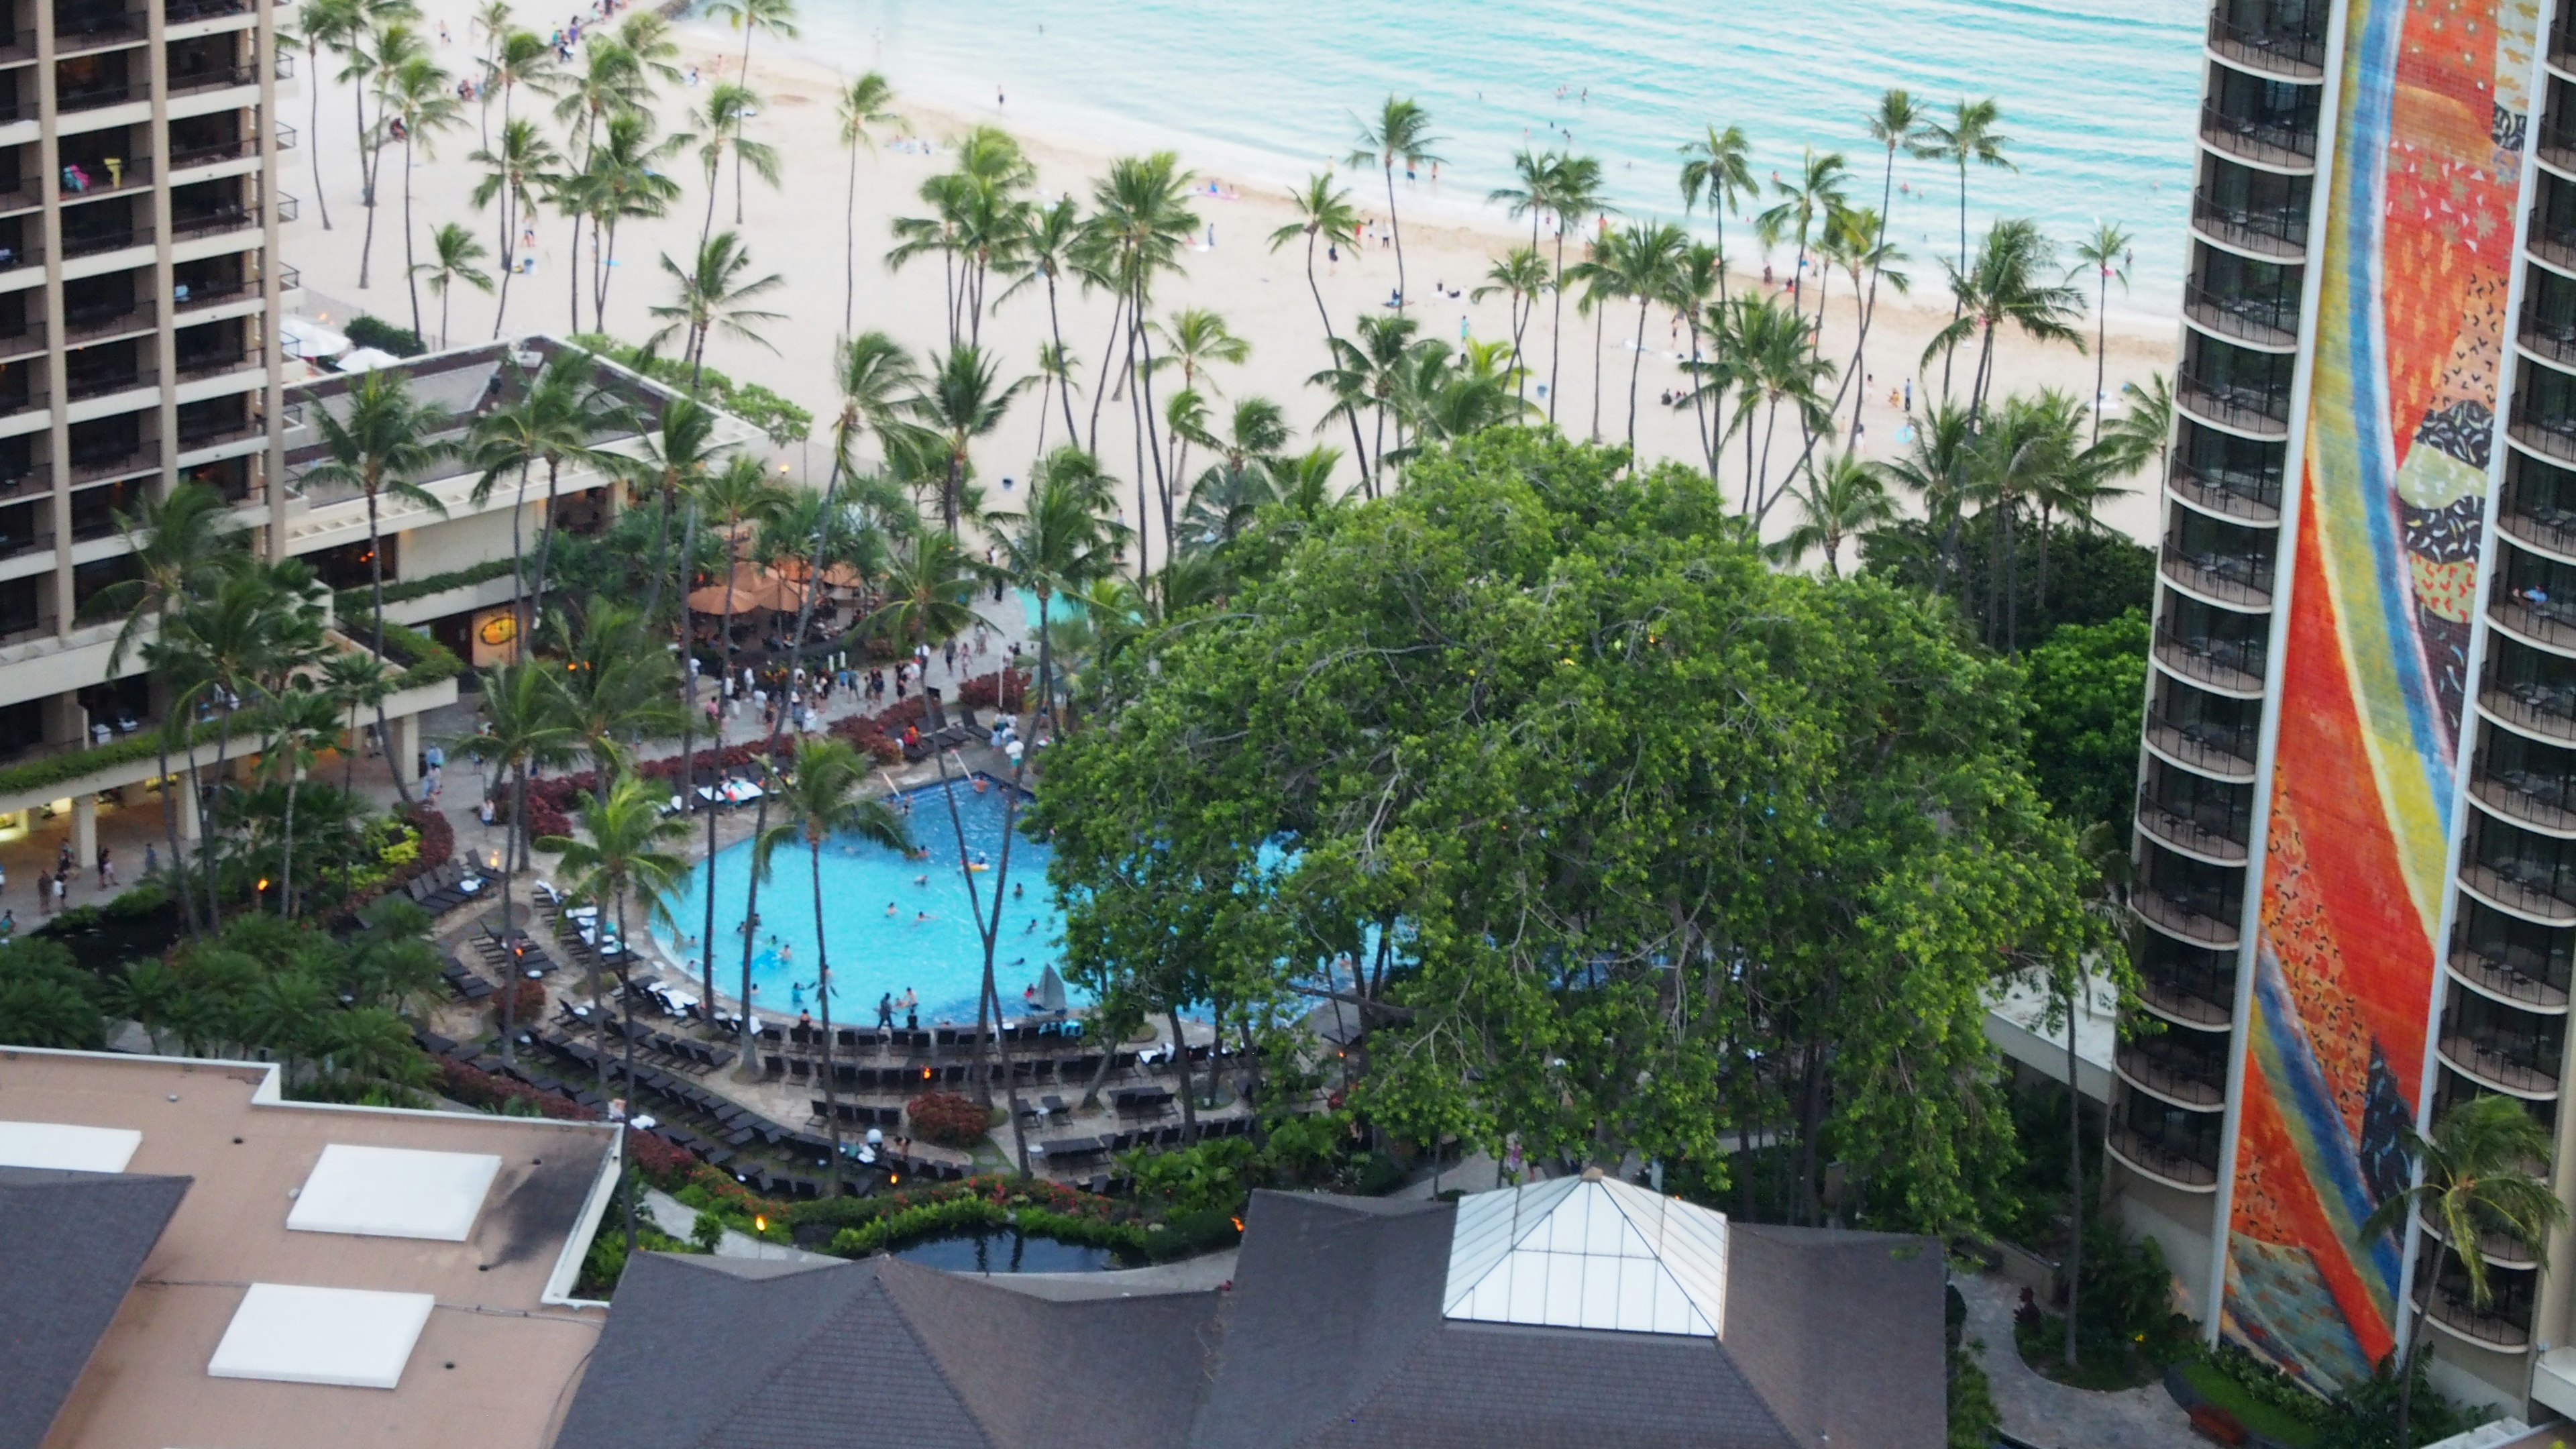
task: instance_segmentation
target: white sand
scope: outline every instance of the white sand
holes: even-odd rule
[[[749,180],[743,226],[757,269],[787,279],[768,307],[787,315],[761,329],[776,352],[720,335],[709,348],[709,365],[773,388],[822,415],[833,405],[830,356],[842,322],[847,161],[834,118],[835,71],[787,55],[767,36],[754,43],[753,84],[769,101],[752,132],[783,154],[784,186]],[[1244,197],[1196,202],[1218,245],[1187,254],[1187,274],[1164,282],[1157,308],[1212,307],[1254,346],[1249,362],[1214,379],[1225,399],[1259,393],[1279,401],[1302,427],[1320,418],[1327,400],[1304,380],[1327,362],[1299,245],[1271,252],[1263,239],[1291,216],[1276,192],[1227,175]],[[317,136],[309,124],[310,92],[281,98],[281,118],[303,133],[304,148],[284,156],[283,189],[303,198],[300,219],[284,227],[284,257],[303,272],[313,312],[337,298],[399,323],[410,316],[402,275],[399,149],[387,152],[371,288],[356,288],[361,212],[350,96],[327,79]],[[920,354],[944,344],[943,289],[935,257],[890,276],[881,265],[892,217],[925,212],[915,190],[953,158],[881,148],[858,158],[858,327],[886,330]],[[1462,317],[1476,338],[1508,337],[1507,301],[1430,300],[1435,282],[1470,291],[1492,259],[1529,234],[1494,210],[1480,223],[1471,208],[1398,180],[1399,204],[1422,214],[1404,226],[1406,269],[1425,334],[1455,343]],[[609,331],[639,342],[657,326],[648,311],[673,293],[658,258],[692,253],[707,200],[694,151],[673,165],[687,192],[668,218],[625,227],[608,308]],[[1949,313],[1936,261],[1914,260],[1917,305],[1882,298],[1870,343],[1864,456],[1894,452],[1896,416],[1886,403]],[[997,109],[973,115],[897,100],[913,133],[942,141],[976,122],[1011,124],[1038,169],[1038,195],[1087,197],[1107,153],[1077,137],[1027,134]],[[447,220],[469,221],[498,252],[495,218],[470,204],[481,107],[467,107],[465,127],[443,138],[413,176],[419,236]],[[1698,460],[1689,416],[1657,408],[1657,394],[1683,383],[1667,313],[1650,317],[1639,384],[1641,452]],[[506,322],[515,333],[567,327],[570,225],[551,214],[538,223],[538,270],[513,279]],[[2090,388],[2094,359],[2010,335],[1998,343],[1998,391]],[[2114,293],[2107,389],[2172,368],[2177,325],[2125,316]],[[1339,328],[1384,301],[1395,283],[1393,252],[1348,250],[1319,280]],[[1034,385],[976,457],[995,506],[1012,506],[997,481],[1023,476],[1039,440]],[[1593,428],[1593,331],[1567,301],[1558,422],[1577,437]],[[1031,287],[986,319],[984,338],[1014,372],[1031,371],[1048,326],[1042,290]],[[1600,436],[1624,437],[1633,306],[1609,314],[1600,392]],[[1072,292],[1062,297],[1063,327],[1089,385],[1108,345],[1111,299]],[[467,0],[422,0],[430,33],[442,19],[455,39],[435,56],[459,75],[477,67]],[[741,40],[718,26],[681,26],[684,64],[731,74]],[[1135,447],[1123,401],[1104,408],[1099,444],[1111,470],[1132,472]],[[2104,515],[2132,537],[2151,539],[2158,512],[2148,479]],[[459,289],[451,340],[461,346],[492,334],[493,299]],[[1839,277],[1828,293],[1827,355],[1848,359],[1856,312]],[[680,127],[705,90],[667,87],[660,102],[665,128]],[[1374,174],[1347,178],[1361,211],[1383,215],[1383,179]],[[1550,361],[1544,312],[1523,340],[1530,365],[1543,380]],[[325,236],[310,191],[317,152],[335,229]],[[730,167],[718,201],[717,228],[733,223]],[[1750,225],[1735,224],[1729,246],[1750,256]],[[423,290],[425,330],[437,333],[437,301]],[[1047,440],[1061,442],[1061,412],[1051,406]],[[820,469],[821,448],[784,457]],[[541,32],[554,23],[532,9],[523,20]],[[1740,487],[1740,446],[1725,477]],[[1771,533],[1789,523],[1787,507],[1774,511]],[[1339,427],[1317,437],[1348,445]]]

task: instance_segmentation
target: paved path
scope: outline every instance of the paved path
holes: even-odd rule
[[[2014,1345],[2012,1315],[2019,1296],[2018,1287],[1997,1275],[1954,1279],[1968,1306],[1966,1336],[1972,1345],[1982,1340],[1982,1358],[2006,1432],[2041,1449],[2182,1449],[2196,1445],[2185,1414],[2160,1383],[2115,1393],[2075,1389],[2046,1379],[2024,1363]]]
[[[834,1256],[809,1252],[792,1246],[773,1243],[727,1228],[713,1254],[718,1257],[830,1263],[842,1261]],[[663,1232],[685,1240],[690,1239],[698,1217],[697,1212],[658,1189],[647,1189],[644,1200],[653,1221]]]

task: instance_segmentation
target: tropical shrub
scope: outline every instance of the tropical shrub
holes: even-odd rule
[[[963,1094],[933,1091],[914,1097],[906,1105],[906,1115],[914,1135],[925,1141],[957,1149],[970,1149],[984,1139],[990,1127],[990,1115],[986,1108]]]

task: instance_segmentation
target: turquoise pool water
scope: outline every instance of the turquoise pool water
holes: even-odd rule
[[[984,959],[966,883],[956,865],[959,841],[939,785],[895,796],[906,808],[916,844],[930,849],[931,858],[908,860],[885,847],[853,838],[826,843],[819,867],[832,971],[833,1022],[869,1025],[881,994],[918,993],[921,1024],[974,1021]],[[802,847],[781,850],[760,889],[753,975],[753,1004],[764,1016],[788,1018],[815,1007],[817,943],[812,868]],[[1023,835],[1012,842],[996,952],[997,986],[1007,1013],[1019,1013],[1023,991],[1050,964],[1060,964],[1061,922],[1045,880],[1050,850]],[[716,856],[717,987],[729,996],[740,991],[741,922],[749,885],[751,846],[747,840]],[[963,780],[950,786],[968,852],[978,852],[996,868],[975,874],[976,890],[990,912],[1002,854],[1005,808],[1003,787],[993,783],[981,794]],[[697,976],[695,937],[704,928],[707,870],[701,861],[684,891],[667,902],[686,944],[665,923],[655,933],[673,960],[686,960]]]

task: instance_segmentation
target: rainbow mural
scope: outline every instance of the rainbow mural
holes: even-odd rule
[[[2361,1378],[2390,1349],[2401,1262],[2394,1240],[2356,1247],[2352,1229],[2405,1179],[2397,1138],[2419,1100],[2476,580],[2507,325],[2507,297],[2540,14],[2533,0],[2348,0],[2328,198],[2291,582],[2276,751],[2227,1244],[2224,1332],[2322,1388]]]

